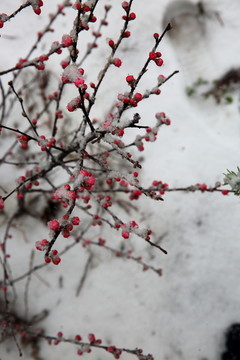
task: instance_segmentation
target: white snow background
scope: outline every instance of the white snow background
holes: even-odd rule
[[[152,354],[155,360],[219,360],[224,347],[224,332],[229,325],[240,320],[240,262],[239,221],[240,199],[233,195],[224,196],[219,193],[190,193],[170,192],[164,195],[164,203],[142,198],[136,204],[140,210],[140,218],[154,230],[156,240],[162,237],[161,244],[168,252],[167,256],[138,239],[131,244],[135,253],[140,256],[148,263],[163,269],[163,276],[159,277],[151,271],[143,272],[139,265],[128,260],[116,259],[103,250],[96,251],[79,297],[75,293],[89,255],[87,250],[75,247],[64,256],[59,267],[49,266],[32,275],[29,294],[29,314],[36,314],[45,309],[49,310],[49,316],[39,324],[48,335],[55,335],[61,330],[65,337],[74,337],[77,332],[86,339],[88,333],[95,333],[104,343],[132,349],[139,347]],[[214,185],[216,181],[222,182],[226,169],[235,170],[239,164],[240,123],[239,108],[239,91],[233,95],[234,101],[230,104],[216,104],[214,100],[187,96],[185,89],[200,76],[210,81],[219,78],[227,71],[240,65],[240,2],[236,0],[208,0],[205,5],[207,15],[198,20],[189,13],[172,35],[165,36],[159,48],[165,62],[162,68],[152,66],[143,83],[143,88],[151,87],[159,74],[167,75],[176,69],[181,71],[164,85],[160,96],[154,96],[142,103],[137,110],[146,124],[153,125],[155,112],[164,111],[172,120],[171,126],[161,128],[157,141],[145,146],[142,176],[143,184],[148,185],[155,179],[167,182],[170,187],[183,187],[200,183]],[[128,73],[137,75],[153,44],[152,33],[163,31],[165,15],[172,0],[135,0],[133,6],[138,18],[131,24],[132,37],[126,41],[126,49],[119,51],[118,56],[124,60],[121,69],[110,69],[124,79]],[[28,7],[3,27],[0,40],[0,70],[13,66],[18,58],[25,56],[34,40],[37,32],[47,23],[47,14],[55,9],[58,1],[45,0],[41,16],[37,16]],[[8,244],[14,278],[28,270],[30,252],[34,247],[35,241],[48,236],[48,229],[37,220],[26,218],[10,233],[18,240]],[[118,82],[110,73],[99,101],[98,117],[104,115],[117,93],[124,90],[124,81]],[[42,359],[78,359],[75,346],[61,343],[57,346],[49,346],[43,340],[40,354]],[[122,14],[121,1],[100,1],[99,12],[105,3],[113,5],[102,41],[119,33]],[[13,340],[9,339],[0,344],[0,360],[18,359],[18,350]],[[74,11],[68,10],[67,16],[61,18],[54,34],[49,34],[54,40],[61,40],[61,36],[70,30]],[[92,56],[88,67],[93,75],[97,74],[108,50],[103,44]],[[24,315],[25,309],[23,298],[25,284],[19,282],[16,308],[20,315]],[[1,0],[0,12],[9,14],[19,6],[19,1]],[[100,360],[113,358],[111,354],[93,349],[92,354],[84,354],[82,358]],[[8,176],[12,179],[10,166],[1,176],[1,185],[11,188],[15,185],[9,183]],[[33,260],[41,264],[43,254],[37,252]],[[55,63],[51,61],[49,66],[60,68],[56,54]],[[24,359],[30,359],[30,349],[24,350]],[[122,359],[135,359],[133,355],[122,354]],[[3,235],[5,219],[1,216],[1,230]],[[224,25],[217,20],[216,12],[220,14]],[[75,95],[69,94],[66,104]],[[11,80],[11,75],[6,75],[6,81]],[[58,285],[60,276],[64,285]],[[32,240],[27,244],[25,237]]]

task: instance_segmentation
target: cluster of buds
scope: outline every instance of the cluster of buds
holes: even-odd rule
[[[126,20],[131,21],[136,19],[136,14],[133,12],[132,12],[127,16],[123,15],[122,18],[124,20]]]
[[[45,251],[47,250],[49,245],[49,241],[45,239],[38,241],[35,242],[35,246],[37,250],[41,251]]]
[[[60,200],[62,204],[62,206],[66,208],[69,205],[70,201],[76,199],[77,195],[76,195],[75,191],[71,190],[71,188],[69,184],[65,184],[65,185],[57,189],[52,196],[51,199],[56,200]]]
[[[74,82],[74,83],[76,87],[81,89],[85,91],[87,88],[88,87],[86,83],[85,85],[85,81],[82,77],[78,77]],[[85,98],[88,98],[89,95],[85,95]]]
[[[45,68],[44,60],[45,61],[47,61],[49,59],[48,55],[43,55],[39,56],[36,60],[36,66],[35,64],[36,69],[40,70],[44,70]]]
[[[159,127],[160,126],[164,124],[166,125],[170,125],[171,124],[171,120],[168,118],[164,112],[159,112],[155,114],[155,118],[157,119],[157,123],[153,128],[149,127],[146,129],[146,133],[144,137],[144,138],[139,135],[137,135],[135,140],[135,144],[139,151],[143,151],[144,149],[143,139],[148,142],[154,142],[157,138],[158,131]]]
[[[112,345],[113,346],[109,346],[107,349],[107,351],[113,355],[115,359],[119,359],[121,354],[122,354],[122,350],[121,349],[117,349],[116,347]]]
[[[115,186],[115,184],[119,184],[120,188],[128,189],[129,185],[136,185],[140,182],[139,181],[137,178],[139,174],[137,173],[139,172],[133,172],[133,173],[128,176],[127,175],[127,180],[125,179],[123,179],[119,176],[117,174],[111,173],[109,177],[106,178],[106,184],[110,186],[111,187]]]
[[[152,189],[159,191],[160,195],[163,195],[168,188],[169,186],[168,184],[158,180],[154,180],[152,183],[152,187],[150,188],[154,188]]]
[[[101,163],[101,164],[106,165],[108,164],[108,159],[110,155],[110,153],[106,151],[104,153],[100,154],[99,159]]]
[[[45,257],[45,262],[48,263],[52,262],[54,265],[58,265],[61,261],[61,259],[58,254],[58,251],[56,250],[51,250],[49,256]],[[35,246],[37,250],[41,251],[45,251],[48,249],[49,245],[49,241],[45,239],[38,241],[35,242]]]
[[[138,360],[154,360],[153,356],[151,354],[143,355],[143,350],[141,349],[136,349],[136,354],[138,358]]]
[[[26,179],[29,178],[33,177],[35,175],[39,174],[40,170],[39,168],[35,168],[32,170],[26,170],[26,172],[25,176],[19,176],[17,179],[17,185],[20,185],[24,183],[25,184],[18,189],[20,190],[18,191],[23,190],[23,186],[25,189],[31,189],[33,185],[35,186],[39,186],[39,181],[37,180],[28,180],[26,183]]]
[[[146,130],[145,139],[145,141],[149,142],[153,142],[156,141],[158,132],[158,128],[156,127],[152,128],[148,127]]]
[[[28,147],[28,141],[31,139],[26,135],[17,135],[17,139],[19,142],[22,149],[26,150]]]
[[[83,14],[91,11],[93,5],[93,1],[91,0],[89,0],[84,3],[83,4],[81,0],[76,0],[72,7],[77,10],[79,10],[82,14],[83,12]]]
[[[106,242],[106,240],[100,237],[99,236],[98,243],[100,246],[105,246]]]
[[[114,139],[113,144],[117,145],[117,147],[122,148],[126,145],[125,144],[122,140],[118,139]]]
[[[91,352],[91,348],[90,344],[81,344],[81,346],[77,351],[77,355],[81,356],[82,355],[85,353],[89,353]]]
[[[142,191],[138,189],[135,189],[134,191],[133,189],[129,197],[130,200],[138,200],[141,195],[142,195]]]
[[[102,344],[102,340],[100,339],[96,339],[95,335],[91,333],[88,335],[89,344],[81,344],[81,346],[77,351],[77,355],[83,355],[85,353],[90,353],[91,351],[91,345],[98,345]],[[75,338],[76,341],[81,341],[82,339],[80,335],[76,335]]]
[[[155,116],[158,121],[160,125],[164,124],[168,126],[171,124],[171,120],[168,118],[164,112],[159,112],[155,114]]]
[[[84,170],[80,170],[78,180],[80,187],[78,191],[83,193],[84,189],[88,190],[92,190],[94,186],[95,182],[95,178],[92,174],[91,172]]]
[[[99,128],[102,132],[103,131],[109,132],[112,131],[114,127],[113,124],[113,116],[112,114],[108,114],[107,118],[101,123]]]
[[[21,69],[23,65],[27,63],[27,59],[23,58],[20,58],[18,61],[17,65],[16,63],[16,68],[20,69],[20,67]]]
[[[90,195],[78,195],[78,198],[81,199],[82,199],[84,204],[88,204],[91,198]],[[90,206],[90,204],[88,208],[92,207]]]
[[[50,94],[47,96],[48,100],[57,100],[58,96],[59,96],[59,92],[55,91],[51,94]]]
[[[129,182],[132,184],[130,185],[135,185],[139,184],[139,178],[138,180],[139,173],[135,171],[131,173],[130,175]]]
[[[40,141],[39,139],[38,144],[41,148],[41,151],[46,151],[48,147],[49,148],[50,148],[55,145],[56,141],[56,139],[54,138],[47,139],[44,135],[42,135],[39,137]]]
[[[66,67],[65,67],[64,71],[62,75],[62,82],[65,83],[74,83],[79,89],[79,87],[85,89],[87,88],[87,86],[84,81],[83,77],[84,73],[84,69],[80,68],[77,68],[76,64],[71,64]]]
[[[136,14],[133,12],[131,12],[131,13],[127,15],[123,15],[122,18],[124,20],[126,20],[131,21],[136,19]],[[127,1],[123,1],[122,3],[122,7],[125,11],[127,14],[129,11],[129,2]]]
[[[53,251],[52,249],[49,255],[50,256],[45,257],[45,262],[48,263],[52,262],[54,265],[58,265],[61,261],[61,259],[58,254],[58,252],[55,248]]]
[[[94,216],[93,214],[92,221],[92,226],[101,226],[103,223],[99,216],[100,215],[95,214]]]
[[[133,220],[125,224],[121,224],[117,223],[115,224],[115,228],[120,229],[121,227],[121,234],[124,239],[128,239],[130,237],[130,233],[133,233],[143,238],[148,241],[149,239],[150,241],[150,235],[152,234],[152,230],[148,229],[140,229],[137,223]]]
[[[29,2],[31,5],[35,14],[40,15],[41,13],[41,8],[43,5],[43,1],[41,0],[29,0]]]
[[[96,22],[97,18],[92,14],[89,15],[85,14],[87,12],[91,10],[88,6],[83,7],[85,8],[81,8],[84,10],[81,10],[83,14],[79,22],[79,27],[80,29],[89,30],[89,26],[88,23],[91,22]],[[90,47],[93,47],[91,43]],[[85,10],[86,8],[86,12]]]
[[[97,197],[100,203],[103,208],[107,208],[112,206],[112,200],[111,196],[108,195],[106,196],[100,194],[98,195],[97,196]]]
[[[112,131],[112,135],[117,135],[115,136],[122,137],[124,134],[124,129],[118,127],[116,128]]]
[[[18,187],[17,198],[20,199],[24,198],[24,194],[26,190],[26,189],[25,185],[28,183],[25,183],[26,179],[26,177],[24,176],[19,176],[16,181],[16,184],[17,182]],[[22,185],[23,186],[20,186],[18,185]]]
[[[119,182],[120,187],[127,189],[129,185],[128,181],[124,179],[118,178],[118,177],[114,179],[118,182]]]
[[[100,32],[96,31],[92,31],[92,35],[96,38],[98,38],[102,36],[102,34]],[[95,46],[97,45],[96,43]]]
[[[159,52],[157,52],[151,51],[149,54],[149,59],[154,61],[157,66],[162,66],[164,61],[163,60],[161,57],[163,55]]]
[[[118,94],[118,103],[116,103],[116,107],[120,108],[121,107],[122,107],[124,103],[125,107],[127,105],[130,107],[137,107],[139,102],[142,101],[143,97],[143,95],[142,94],[138,92],[133,95],[134,96],[129,96],[129,93],[127,92],[123,94]],[[135,82],[135,78],[131,75],[130,75],[126,77],[126,79],[127,83],[131,86],[134,86]]]
[[[121,108],[124,104],[126,107],[126,105],[130,107],[135,107],[139,104],[137,103],[142,100],[141,94],[139,93],[135,94],[133,97],[129,97],[129,93],[125,92],[127,93],[122,94],[118,94],[118,103],[115,105],[119,108]]]
[[[102,340],[100,339],[96,339],[95,335],[93,333],[89,333],[88,335],[88,339],[91,344],[101,344],[102,342]]]
[[[63,337],[63,334],[60,330],[57,334],[57,338],[55,340],[54,338],[53,345],[57,345],[61,342]]]
[[[111,132],[112,135],[117,135],[115,136],[122,137],[124,134],[124,129],[118,126],[115,125],[117,124],[116,119],[115,120],[113,114],[109,113],[106,119],[100,124],[99,129],[100,130],[106,132]]]
[[[62,119],[64,116],[62,112],[62,110],[59,110],[55,112],[55,117],[59,119]]]
[[[76,226],[80,224],[80,220],[79,217],[75,216],[71,218],[66,214],[62,216],[64,217],[63,218],[62,231],[61,232],[63,237],[66,238],[68,238],[71,234],[72,229],[73,231],[73,226]]]
[[[138,224],[133,220],[128,223],[124,224],[120,224],[116,223],[114,227],[118,229],[121,228],[121,234],[124,239],[128,239],[130,235],[130,232],[134,229],[138,228]]]

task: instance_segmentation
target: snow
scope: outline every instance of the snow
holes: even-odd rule
[[[45,309],[49,311],[48,317],[39,324],[48,335],[55,335],[61,330],[66,338],[74,337],[78,332],[86,339],[88,333],[94,333],[107,344],[133,349],[137,347],[143,348],[145,354],[151,353],[156,360],[203,359],[219,360],[224,347],[224,333],[229,325],[239,321],[240,276],[239,259],[240,251],[239,234],[239,198],[231,194],[223,196],[219,193],[193,193],[169,192],[164,195],[164,201],[154,201],[143,196],[135,203],[140,209],[138,219],[134,218],[141,227],[154,229],[154,238],[169,254],[164,254],[133,234],[127,244],[147,263],[164,271],[161,277],[150,271],[143,272],[140,265],[132,261],[113,257],[105,250],[96,246],[91,248],[76,244],[62,256],[62,262],[57,266],[47,266],[32,274],[29,292],[29,318]],[[168,75],[175,70],[181,71],[162,86],[160,96],[153,96],[141,103],[137,109],[141,117],[141,123],[154,126],[156,113],[164,111],[171,120],[171,126],[162,126],[159,131],[157,141],[149,144],[144,142],[145,152],[136,154],[144,157],[143,170],[139,173],[144,186],[149,186],[156,179],[168,183],[170,187],[182,187],[203,183],[213,186],[218,181],[222,182],[227,169],[236,171],[239,164],[240,119],[239,114],[239,90],[233,94],[233,102],[216,104],[214,98],[204,99],[199,96],[191,97],[186,95],[186,87],[193,84],[199,76],[210,81],[220,78],[225,72],[240,65],[239,18],[240,4],[238,0],[213,0],[206,2],[206,15],[198,20],[186,10],[182,14],[180,5],[186,1],[177,0],[176,29],[164,38],[159,48],[163,55],[164,66],[160,68],[151,66],[138,91],[153,87],[159,74]],[[120,68],[111,67],[96,104],[95,117],[101,119],[106,115],[114,98],[127,90],[123,80],[128,73],[136,76],[153,44],[152,33],[163,31],[171,0],[135,0],[133,8],[138,17],[131,25],[132,35],[117,55],[124,62]],[[1,32],[0,45],[2,49],[0,71],[13,66],[18,58],[24,57],[35,39],[35,35],[46,23],[46,14],[55,9],[57,1],[45,1],[41,15],[36,17],[30,6],[5,25]],[[29,270],[29,257],[35,242],[48,236],[48,229],[38,220],[26,215],[16,222],[11,231],[13,238],[7,242],[13,279]],[[50,346],[42,342],[40,355],[42,359],[77,358],[75,346],[61,343],[57,346]],[[104,46],[98,49],[84,67],[86,76],[91,70],[91,78],[96,79],[101,68],[101,61],[107,58]],[[119,32],[120,2],[109,1],[113,6],[110,19],[109,38],[115,39]],[[17,359],[18,351],[14,342],[8,338],[0,347],[0,358],[6,360]],[[67,15],[60,20],[51,41],[60,40],[63,33],[68,33],[73,10],[66,10]],[[16,304],[17,312],[23,317],[26,311],[24,300],[25,282],[18,281],[15,288],[19,295]],[[14,185],[8,180],[17,177],[10,166],[6,165],[1,176],[1,186],[9,191]],[[114,238],[111,232],[105,230],[101,235],[112,248],[124,243],[120,238]],[[92,354],[83,354],[84,358],[95,359],[111,359],[113,355],[94,349]],[[6,0],[1,0],[1,12],[9,14],[15,9],[16,4]],[[76,291],[90,255],[91,259],[85,282],[78,297]],[[42,263],[42,252],[35,252],[34,265]],[[128,223],[132,216],[119,210],[119,215]],[[71,86],[66,104],[75,96],[75,87]],[[62,250],[71,240],[63,239],[57,250]],[[92,227],[92,237],[97,239],[100,228]],[[29,348],[23,348],[25,360],[31,359]],[[4,216],[0,216],[3,238],[6,223]],[[1,155],[7,149],[6,143],[1,143]],[[131,359],[134,355],[122,355],[123,360]],[[9,214],[15,203],[10,199]],[[135,138],[133,129],[126,135]],[[219,23],[216,14],[220,14],[223,24]],[[58,65],[57,74],[61,77],[61,69]],[[10,80],[12,76],[6,75],[4,81]],[[105,36],[99,43],[106,43]],[[7,39],[6,35],[13,36],[12,40]]]

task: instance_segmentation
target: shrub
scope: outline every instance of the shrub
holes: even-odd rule
[[[182,189],[171,189],[162,180],[154,180],[148,188],[141,184],[142,161],[140,155],[144,150],[145,144],[156,141],[159,131],[164,126],[169,126],[171,121],[161,108],[155,110],[155,126],[150,127],[138,112],[150,97],[160,95],[160,89],[177,71],[167,75],[160,74],[151,88],[144,89],[144,80],[154,64],[161,69],[164,61],[158,47],[164,36],[172,27],[168,24],[162,34],[154,33],[152,37],[152,47],[146,50],[146,58],[138,61],[143,63],[138,69],[132,68],[118,79],[120,91],[113,96],[109,92],[110,105],[101,103],[101,91],[106,92],[110,83],[109,72],[117,78],[119,68],[123,66],[124,60],[119,54],[119,48],[132,37],[131,22],[136,20],[136,14],[132,8],[133,0],[122,2],[122,6],[116,5],[122,12],[119,35],[111,37],[107,30],[111,7],[106,4],[102,18],[97,15],[101,5],[99,0],[89,0],[84,3],[78,0],[72,4],[65,0],[51,16],[44,29],[36,34],[36,39],[28,54],[17,60],[15,65],[0,71],[1,80],[1,138],[3,153],[1,157],[2,175],[8,173],[8,185],[1,187],[0,209],[5,228],[1,241],[1,260],[3,271],[1,283],[1,341],[12,336],[20,355],[25,345],[30,344],[32,349],[31,356],[38,360],[41,352],[40,340],[46,340],[49,344],[72,343],[78,355],[91,352],[92,347],[105,350],[117,359],[124,353],[136,355],[139,360],[153,358],[150,354],[146,355],[138,348],[132,350],[105,343],[90,332],[85,340],[78,334],[65,336],[60,329],[56,335],[50,335],[47,329],[37,328],[38,322],[48,316],[48,310],[40,309],[34,291],[30,292],[30,284],[32,277],[42,271],[40,285],[35,285],[35,291],[43,297],[46,284],[57,278],[61,267],[69,273],[83,272],[76,292],[78,297],[84,283],[93,255],[93,248],[104,249],[115,257],[135,262],[137,267],[162,275],[162,269],[156,268],[134,253],[129,239],[138,238],[156,251],[167,253],[153,238],[153,230],[136,220],[138,208],[134,204],[144,197],[161,202],[166,191],[223,191],[218,183],[213,188],[201,183]],[[31,6],[36,16],[41,14],[43,2],[32,0],[25,3],[10,15],[0,14],[0,27],[14,26],[14,18]],[[49,44],[55,25],[63,17],[72,19],[71,30]],[[108,56],[106,61],[100,64],[94,55],[99,43]],[[22,222],[26,241],[17,242]],[[34,317],[29,314],[30,302],[37,307],[31,312],[40,314]],[[90,58],[97,62],[98,76],[91,66]],[[65,256],[71,252],[70,260],[64,266]],[[42,43],[49,47],[43,54],[41,50]],[[17,251],[21,251],[21,260],[19,265]],[[5,76],[10,76],[10,82],[5,82]],[[100,41],[105,36],[106,42]],[[82,44],[86,45],[84,53]],[[75,301],[69,299],[70,305]]]

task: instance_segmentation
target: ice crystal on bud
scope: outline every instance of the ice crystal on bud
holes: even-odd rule
[[[41,0],[29,0],[28,3],[30,3],[34,11],[37,15],[40,15],[41,13],[41,9],[39,8],[43,6],[43,1]]]
[[[51,49],[49,50],[53,51],[57,51],[60,47],[60,45],[58,41],[54,41],[51,46]]]
[[[144,146],[142,141],[142,137],[139,135],[137,135],[135,140],[135,144],[139,151],[144,151]]]
[[[223,174],[225,175],[224,180],[224,184],[226,184],[230,185],[232,189],[235,193],[235,194],[240,195],[240,169],[238,166],[237,168],[237,172],[232,171],[228,170],[227,169],[228,173],[227,174]]]
[[[83,28],[86,28],[88,26],[89,16],[85,14],[85,16],[84,14],[81,18],[81,24]]]
[[[52,220],[48,222],[48,226],[50,230],[57,231],[59,229],[60,225],[59,221],[55,219]]]
[[[7,14],[3,13],[1,14],[0,15],[0,27],[1,29],[4,25],[4,22],[7,21],[8,17]]]
[[[166,80],[165,76],[163,75],[159,75],[158,78],[158,85],[159,85],[163,84]]]
[[[93,187],[95,183],[95,179],[93,175],[89,172],[85,170],[80,170],[79,179],[80,177],[80,184],[84,189],[91,190]]]
[[[79,355],[83,355],[83,353],[90,353],[91,351],[91,349],[90,344],[82,344],[80,349],[78,349],[77,354]]]
[[[64,47],[68,47],[72,45],[73,44],[73,40],[71,36],[67,34],[64,34],[62,37],[62,44]]]
[[[68,83],[72,83],[75,82],[78,78],[82,78],[83,73],[84,75],[84,70],[80,68],[78,69],[76,65],[77,64],[73,64],[69,65],[65,68],[63,73],[62,76],[62,81],[65,83],[70,82]]]
[[[49,241],[45,239],[38,241],[35,242],[35,246],[37,250],[42,251],[47,250],[49,243]]]
[[[127,1],[123,1],[122,4],[122,8],[127,11],[129,7],[129,3]]]
[[[100,126],[100,129],[104,131],[111,131],[113,127],[112,125],[112,121],[109,119],[105,120]]]
[[[57,189],[52,196],[52,199],[56,200],[60,200],[64,208],[68,206],[70,201],[76,198],[76,196],[75,192],[70,190],[70,186],[67,184]]]
[[[80,107],[81,102],[81,98],[79,96],[70,101],[67,105],[67,110],[70,112],[72,112],[76,110],[76,109]]]

